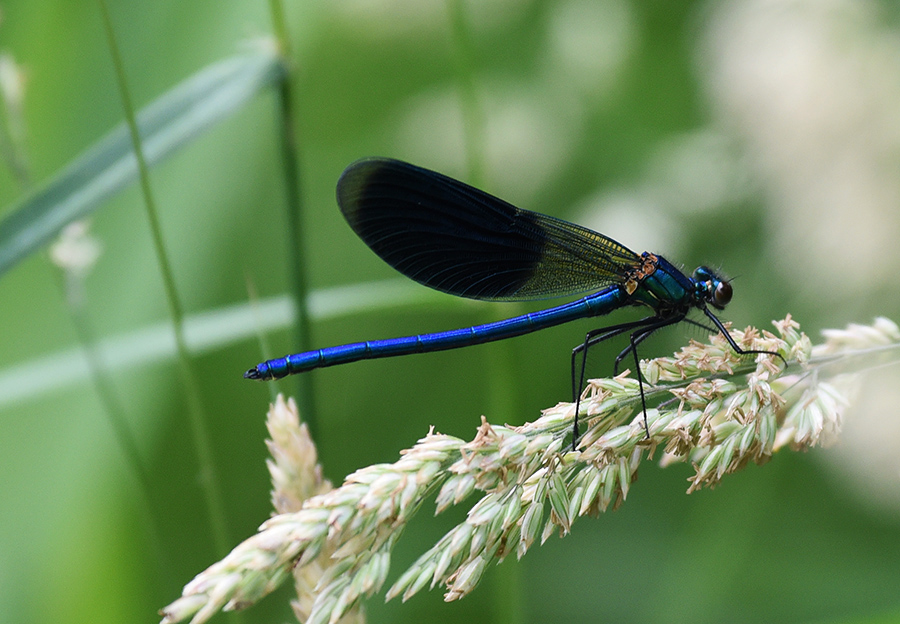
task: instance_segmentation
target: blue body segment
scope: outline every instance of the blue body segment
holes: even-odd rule
[[[726,337],[736,352],[743,353],[707,306],[722,310],[732,297],[731,284],[706,267],[700,267],[690,277],[660,256],[647,252],[639,255],[602,234],[549,216],[527,211],[442,174],[391,159],[366,159],[348,166],[338,182],[337,201],[346,220],[363,241],[386,262],[418,283],[458,296],[493,301],[520,301],[591,292],[577,301],[500,321],[455,330],[340,345],[266,361],[245,372],[246,378],[268,380],[323,367],[363,360],[458,348],[513,337],[583,318],[602,316],[627,306],[646,306],[653,313],[644,319],[588,332],[582,345],[572,352],[573,385],[575,385],[576,354],[603,340],[630,331],[631,341],[616,363],[629,351],[635,354],[637,345],[659,328],[682,321],[691,310],[701,311]]]
[[[563,305],[499,321],[453,330],[389,339],[361,342],[331,347],[270,360],[259,365],[255,368],[263,378],[277,378],[318,368],[347,363],[361,360],[437,351],[464,347],[517,336],[582,318],[605,315],[627,304],[627,295],[619,286],[611,286],[599,292]]]

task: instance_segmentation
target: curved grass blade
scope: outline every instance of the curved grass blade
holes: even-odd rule
[[[294,322],[296,311],[292,300],[286,295],[258,301],[255,310],[248,302],[188,315],[185,319],[185,337],[192,353],[200,354],[255,337],[259,331],[283,330]],[[406,306],[460,303],[423,288],[405,279],[391,279],[383,281],[353,284],[312,291],[308,301],[309,313],[313,320],[319,321],[368,312],[397,309]],[[57,351],[0,369],[0,411],[58,390],[83,383],[90,375],[83,348],[76,347]],[[132,331],[100,339],[96,347],[107,369],[121,371],[173,360],[176,351],[172,327],[169,322],[159,322]]]
[[[127,127],[123,123],[74,160],[41,188],[18,204],[0,224],[0,275],[50,240],[67,224],[91,213],[110,197],[137,179],[137,165]],[[138,125],[147,164],[157,163],[239,109],[259,92],[283,79],[285,71],[273,45],[259,51],[223,60],[208,66],[176,86],[139,112]]]

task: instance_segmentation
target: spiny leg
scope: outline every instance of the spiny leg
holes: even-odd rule
[[[716,332],[719,330],[715,327],[711,327],[695,320],[689,318],[685,318],[684,321],[686,323],[705,330],[712,332]]]
[[[573,450],[575,450],[579,435],[578,426],[578,415],[580,407],[580,390],[585,382],[587,350],[593,346],[635,328],[630,336],[629,345],[617,355],[614,366],[614,372],[618,375],[618,367],[630,351],[633,355],[636,375],[638,380],[646,435],[649,439],[646,400],[637,351],[637,346],[659,329],[679,322],[683,320],[693,325],[710,331],[715,329],[722,333],[733,350],[739,355],[762,354],[777,356],[787,366],[785,358],[779,353],[770,351],[743,349],[736,343],[719,319],[704,306],[703,311],[716,327],[712,328],[691,319],[686,319],[684,313],[665,317],[653,316],[636,321],[591,331],[586,334],[585,341],[573,349],[571,364],[573,399],[575,403],[575,417],[573,423]],[[577,356],[581,352],[580,372],[576,376]]]
[[[585,382],[587,352],[590,347],[638,327],[643,327],[649,324],[654,324],[658,320],[658,316],[651,316],[640,320],[593,330],[587,333],[584,342],[573,349],[571,360],[571,373],[573,401],[575,405],[575,415],[573,421],[573,436],[572,447],[574,451],[579,436],[578,423],[581,391]],[[579,373],[576,375],[578,353],[582,354]]]
[[[779,353],[760,350],[745,350],[740,348],[733,340],[730,335],[720,323],[717,323],[718,327],[711,327],[695,320],[688,318],[682,318],[681,321],[705,330],[711,332],[721,332],[735,352],[740,355],[749,354],[765,354],[778,356],[783,361],[785,360]],[[619,374],[619,366],[632,347],[629,345],[618,354],[615,360],[614,367],[614,374]],[[636,344],[638,344],[648,337],[654,332],[665,325],[661,325],[656,327],[650,327],[646,328],[643,334],[636,340]],[[703,309],[707,315],[712,317],[714,321],[718,321],[717,317],[712,316],[708,309]]]
[[[668,325],[674,324],[684,320],[693,325],[708,329],[705,325],[685,318],[684,313],[661,319],[656,323],[639,329],[631,334],[630,344],[616,358],[614,369],[617,375],[619,365],[630,350],[633,354],[636,373],[639,383],[639,387],[644,417],[644,426],[646,435],[649,439],[649,429],[647,421],[647,412],[645,395],[643,387],[643,380],[639,365],[639,360],[637,352],[637,346],[654,332]],[[709,309],[704,307],[703,312],[715,325],[717,330],[723,334],[731,347],[738,355],[762,354],[778,356],[787,367],[786,359],[778,353],[769,351],[744,349],[738,346],[721,322]]]
[[[614,374],[619,375],[619,367],[621,363],[630,351],[635,351],[637,346],[647,338],[652,335],[655,331],[672,323],[668,323],[661,325],[656,325],[647,327],[633,333],[628,345],[616,356],[614,363]]]
[[[639,390],[642,408],[644,428],[647,439],[650,439],[649,426],[647,420],[647,411],[646,400],[643,385],[643,378],[640,370],[639,359],[637,351],[637,346],[657,330],[684,320],[685,314],[681,313],[668,317],[662,317],[655,323],[637,330],[630,335],[630,345],[618,355],[616,359],[616,369],[622,358],[628,353],[629,349],[633,355],[636,377],[639,383]]]
[[[738,355],[751,354],[765,354],[778,356],[784,361],[780,354],[773,352],[757,350],[745,350],[738,347],[731,338],[730,333],[726,332],[722,326],[718,327],[712,327],[692,319],[688,318],[681,318],[683,322],[711,332],[717,333],[721,332],[734,350]],[[619,375],[619,366],[631,349],[631,345],[629,345],[618,354],[614,363],[614,374]],[[636,344],[641,342],[662,326],[649,328],[637,339]],[[709,315],[709,310],[704,310]],[[719,319],[713,318],[717,321]]]
[[[639,344],[658,329],[679,322],[679,320],[656,324],[662,317],[654,315],[637,321],[589,332],[584,343],[573,349],[573,372],[574,370],[574,358],[577,353],[584,351],[599,343],[616,336],[636,327],[645,329],[635,344]],[[631,350],[630,344],[616,356],[614,367],[614,374],[619,375],[619,365]],[[682,317],[681,320],[697,325],[711,331],[716,330]],[[573,389],[573,401],[575,400],[576,393]],[[573,388],[575,379],[573,374]],[[579,384],[583,386],[584,380]]]
[[[709,309],[704,307],[703,310],[704,314],[711,320],[718,330],[724,336],[731,347],[738,355],[759,354],[763,354],[775,356],[782,360],[786,368],[788,364],[785,358],[778,352],[762,350],[742,349],[734,340],[722,323]]]

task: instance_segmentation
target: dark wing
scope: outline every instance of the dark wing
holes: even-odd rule
[[[375,158],[356,161],[345,170],[337,184],[337,201],[350,226],[371,249],[395,269],[423,285],[462,297],[491,300],[518,300],[537,299],[593,291],[624,281],[624,274],[639,263],[636,254],[618,243],[586,228],[542,214],[519,209],[504,201],[447,176],[397,160]]]

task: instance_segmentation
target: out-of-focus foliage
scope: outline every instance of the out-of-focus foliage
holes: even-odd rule
[[[461,2],[462,28],[450,18],[454,4],[432,0],[351,0],[325,3],[297,2],[288,6],[309,277],[314,289],[392,278],[392,272],[357,240],[335,208],[334,183],[345,165],[368,154],[402,158],[478,184],[517,205],[584,223],[638,250],[654,250],[689,269],[704,262],[735,276],[735,300],[723,316],[741,326],[793,314],[808,332],[883,315],[900,319],[897,241],[900,237],[900,30],[891,3],[837,0],[691,2],[486,0]],[[625,506],[490,572],[475,594],[447,606],[436,591],[409,601],[366,604],[370,622],[553,620],[639,622],[871,622],[900,620],[900,434],[896,374],[888,369],[867,381],[839,447],[799,457],[781,456],[712,490],[685,496],[686,470],[646,468]],[[193,575],[218,558],[201,501],[198,467],[174,361],[152,361],[110,373],[151,477],[150,492],[143,491],[119,448],[93,384],[85,378],[0,405],[0,619],[13,623],[151,621]],[[361,466],[392,460],[433,424],[442,432],[469,436],[481,419],[520,424],[569,395],[568,352],[593,325],[583,322],[502,343],[452,352],[355,364],[314,372],[320,459],[333,482]],[[276,98],[270,91],[153,170],[152,182],[179,289],[190,314],[246,302],[248,277],[263,299],[286,292],[284,184],[280,171]],[[8,209],[123,120],[120,98],[96,3],[0,1],[0,48],[23,72],[21,111],[0,106],[0,146],[21,158],[0,164],[0,207]],[[154,101],[183,79],[241,50],[243,42],[271,32],[265,3],[199,2],[110,3],[111,14],[137,106]],[[232,544],[252,533],[270,512],[264,440],[268,387],[241,380],[241,372],[261,360],[260,346],[235,328],[235,340],[196,358]],[[132,188],[111,199],[92,219],[103,252],[82,287],[90,323],[101,340],[138,331],[166,320],[166,307],[139,192]],[[60,275],[41,250],[0,279],[0,371],[78,346]],[[314,324],[313,342],[321,345],[453,328],[521,312],[524,307],[471,305],[436,297],[428,303],[328,317]],[[396,570],[402,570],[459,519],[419,516],[398,545]],[[247,622],[289,620],[287,595],[279,592],[242,616]],[[666,353],[699,330],[680,325],[647,342],[642,355]],[[271,356],[292,351],[289,330],[270,334]],[[609,374],[614,344],[592,362],[596,375]]]

